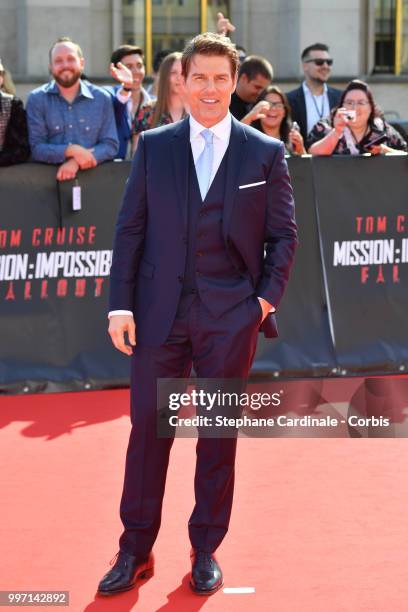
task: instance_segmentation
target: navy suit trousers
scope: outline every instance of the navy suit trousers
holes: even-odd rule
[[[163,498],[170,451],[175,438],[158,438],[156,425],[158,378],[188,378],[193,365],[198,378],[227,378],[246,379],[253,361],[262,313],[257,297],[252,295],[239,303],[219,318],[213,317],[198,297],[186,296],[181,298],[175,320],[166,342],[161,347],[136,346],[132,357],[131,372],[132,383],[131,412],[132,425],[126,459],[124,485],[119,514],[125,529],[120,538],[120,550],[142,557],[152,549],[160,527]],[[199,437],[196,445],[195,505],[188,524],[192,548],[212,553],[217,549],[228,529],[233,499],[235,458],[237,438],[213,438]]]

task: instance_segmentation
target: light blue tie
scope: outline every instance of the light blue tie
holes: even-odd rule
[[[204,201],[210,185],[210,181],[213,163],[213,131],[206,129],[200,132],[205,141],[205,146],[196,163],[196,172],[202,199]]]

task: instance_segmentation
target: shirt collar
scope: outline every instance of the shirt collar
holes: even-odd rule
[[[305,80],[302,84],[303,90],[305,95],[313,95],[311,91],[307,85]],[[325,82],[323,85],[323,95],[326,95],[328,90],[327,84]]]
[[[79,91],[77,97],[82,96],[88,98],[93,99],[94,97],[87,84],[84,80],[80,79],[80,86]],[[45,89],[47,93],[54,94],[60,94],[58,86],[55,80],[53,80],[49,83],[48,83]]]
[[[209,128],[218,139],[228,142],[230,137],[232,119],[229,111],[227,114],[221,121]],[[202,125],[190,114],[189,120],[190,124],[190,140],[197,138],[200,134],[206,128]]]

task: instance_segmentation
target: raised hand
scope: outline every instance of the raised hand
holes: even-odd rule
[[[242,123],[249,125],[254,121],[265,117],[265,111],[269,110],[270,106],[268,102],[264,100],[262,100],[255,105],[241,120]]]
[[[132,73],[125,65],[120,62],[118,62],[116,67],[112,62],[110,65],[110,73],[112,77],[127,88],[131,88],[133,84],[133,78]]]
[[[228,18],[224,17],[223,13],[219,12],[217,15],[217,33],[225,36],[226,35],[230,32],[234,32],[236,29],[234,25],[232,24]]]

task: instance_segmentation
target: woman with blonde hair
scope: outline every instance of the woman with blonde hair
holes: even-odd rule
[[[179,52],[173,52],[166,56],[162,62],[159,71],[157,100],[150,102],[141,108],[134,121],[132,130],[133,134],[133,150],[135,150],[140,133],[146,130],[178,121],[186,116],[186,109],[183,96],[183,86],[181,70],[181,58],[182,54]]]
[[[1,71],[3,72],[2,77],[2,85],[0,85],[0,90],[4,92],[5,93],[15,96],[16,94],[16,89],[10,73],[10,72],[3,67],[0,60],[1,69],[0,70]]]

